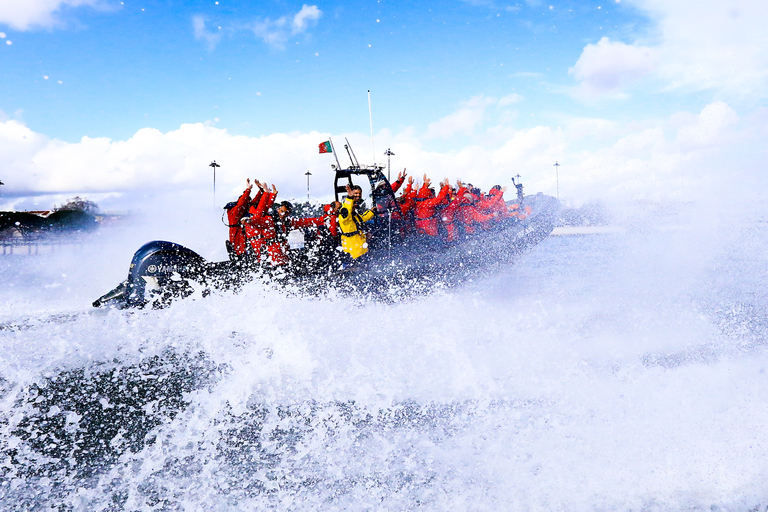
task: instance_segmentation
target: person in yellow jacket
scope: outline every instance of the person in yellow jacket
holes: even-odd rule
[[[362,224],[368,221],[374,216],[373,210],[367,210],[363,213],[358,212],[358,206],[362,200],[362,191],[361,187],[356,185],[352,186],[347,185],[347,196],[342,205],[338,217],[338,223],[341,233],[342,250],[347,253],[353,258],[356,259],[363,255],[368,251],[366,234]]]

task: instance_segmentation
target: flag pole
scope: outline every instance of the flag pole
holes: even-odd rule
[[[340,171],[341,168],[336,151],[332,141],[332,139],[329,135],[329,142],[331,146],[331,150],[334,155],[335,160],[336,158],[337,165],[337,169],[339,169]]]

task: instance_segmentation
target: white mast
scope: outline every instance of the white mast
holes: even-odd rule
[[[374,146],[373,131],[372,115],[370,90],[368,90],[368,97],[369,115],[370,125],[371,141],[372,149],[373,163],[375,166],[375,159],[376,159]]]

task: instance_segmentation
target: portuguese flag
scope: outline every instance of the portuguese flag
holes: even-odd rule
[[[320,143],[319,146],[319,152],[320,154],[327,153],[332,153],[332,149],[330,141],[325,141],[327,142]]]

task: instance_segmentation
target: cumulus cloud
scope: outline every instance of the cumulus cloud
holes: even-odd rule
[[[328,137],[324,134],[275,134],[258,138],[231,135],[225,130],[198,124],[184,124],[177,130],[164,133],[151,128],[141,129],[128,140],[116,141],[105,138],[83,137],[78,143],[69,143],[39,135],[17,121],[0,122],[0,156],[7,165],[4,180],[7,186],[4,192],[12,194],[70,192],[122,192],[140,194],[145,191],[159,191],[177,189],[207,189],[211,183],[212,174],[208,164],[215,159],[223,166],[217,174],[217,186],[227,193],[241,188],[246,177],[265,179],[282,185],[287,182],[293,182],[297,195],[302,190],[303,174],[308,168],[319,174],[329,169],[330,161],[317,157],[317,144]],[[292,169],[296,169],[296,180],[287,179]],[[290,183],[286,183],[286,191],[290,192]]]
[[[759,141],[766,135],[768,111],[741,119],[729,105],[718,101],[708,105],[698,112],[679,112],[664,119],[652,119],[624,124],[609,120],[580,118],[568,120],[559,127],[538,126],[523,130],[515,130],[502,144],[492,147],[473,146],[447,153],[416,151],[409,153],[393,145],[394,150],[441,176],[459,176],[486,187],[496,183],[509,184],[511,176],[521,173],[528,192],[542,191],[554,195],[556,190],[555,160],[560,163],[560,197],[579,203],[593,199],[615,202],[634,200],[695,200],[704,198],[721,202],[726,195],[732,198],[759,197],[768,186],[768,176],[763,172],[768,156]],[[585,144],[587,137],[595,139]]]
[[[677,142],[684,148],[701,148],[719,146],[733,142],[730,138],[731,134],[731,127],[737,123],[739,118],[735,111],[728,105],[722,101],[718,101],[706,106],[698,116],[693,117],[689,115],[681,114],[674,116],[673,120],[679,120],[681,125],[677,132]]]
[[[462,104],[458,110],[428,125],[425,137],[426,139],[437,138],[447,139],[457,135],[472,135],[485,122],[488,109],[493,106],[504,107],[523,101],[523,96],[514,93],[498,99],[479,95]],[[491,129],[492,132],[504,133],[504,129]]]
[[[486,189],[495,184],[510,185],[510,177],[521,173],[528,192],[556,193],[554,161],[560,162],[560,195],[577,203],[599,198],[607,202],[636,199],[687,200],[705,197],[722,202],[725,186],[744,196],[762,193],[768,186],[768,178],[763,171],[768,157],[761,142],[767,135],[768,111],[741,118],[724,102],[713,102],[698,112],[679,112],[665,119],[627,125],[599,119],[574,119],[557,128],[541,126],[515,131],[501,144],[465,146],[458,150],[441,152],[425,149],[424,141],[410,129],[396,135],[384,130],[375,136],[377,147],[390,147],[397,156],[393,160],[393,170],[402,166],[418,176],[425,172],[433,178],[462,178]],[[139,199],[149,193],[182,193],[210,205],[212,174],[208,164],[215,159],[222,166],[217,172],[218,201],[222,204],[240,193],[246,177],[275,182],[284,198],[305,197],[307,168],[312,172],[312,196],[330,199],[332,174],[329,166],[336,161],[329,155],[318,155],[317,144],[327,139],[327,134],[311,133],[274,134],[258,138],[232,135],[225,130],[200,124],[187,124],[166,133],[146,127],[124,141],[85,137],[75,144],[44,137],[15,120],[0,121],[0,157],[5,166],[2,208],[11,206],[8,197],[56,192],[86,195],[118,193]],[[333,137],[342,140],[344,136],[361,149],[368,144],[368,135],[351,133]],[[588,150],[584,142],[585,132],[599,133],[601,144]],[[493,102],[487,98],[476,98],[470,103],[480,108]]]
[[[475,129],[483,120],[485,112],[488,107],[497,102],[492,98],[485,97],[481,95],[470,99],[458,110],[439,120],[428,125],[426,136],[428,138],[448,138],[457,134],[470,135]]]
[[[0,2],[0,24],[4,24],[18,30],[28,30],[34,27],[52,27],[60,22],[58,17],[63,9],[84,6],[96,6],[100,0],[28,0],[18,1],[6,0]]]
[[[307,28],[321,17],[322,13],[316,6],[303,5],[301,10],[294,16],[292,24],[292,31],[293,35],[303,33]]]
[[[504,107],[502,106],[507,106],[511,104],[517,103],[523,100],[523,96],[514,92],[513,94],[503,97],[499,100],[498,105]]]
[[[656,50],[646,46],[630,45],[620,42],[611,42],[608,37],[604,37],[596,44],[591,44],[586,46],[577,62],[569,71],[581,85],[580,93],[587,97],[622,94],[625,88],[656,69],[658,59]]]
[[[698,90],[707,89],[718,89],[733,95],[756,95],[765,99],[768,83],[768,33],[765,29],[768,19],[768,3],[750,0],[733,0],[726,2],[715,0],[682,0],[678,2],[665,2],[661,0],[629,0],[632,4],[647,12],[652,19],[657,20],[657,29],[660,35],[658,49],[662,56],[660,73],[669,83],[671,87],[684,87]]]
[[[569,71],[579,83],[581,97],[621,96],[626,94],[627,87],[648,74],[660,82],[662,89],[709,90],[735,97],[752,97],[763,100],[768,93],[768,32],[764,29],[768,21],[768,2],[749,0],[681,0],[674,2],[663,0],[626,0],[626,4],[633,5],[655,22],[651,36],[629,45],[603,38],[596,44],[587,45],[577,62]]]
[[[195,40],[203,40],[208,43],[209,49],[213,49],[217,45],[221,38],[221,34],[218,32],[211,32],[206,29],[205,19],[201,16],[193,16],[193,27]]]
[[[267,44],[278,49],[283,48],[289,37],[298,35],[305,32],[311,26],[322,16],[322,12],[314,5],[310,6],[305,4],[298,13],[292,16],[286,15],[274,20],[268,18],[260,19],[252,24],[251,29],[256,36]]]

